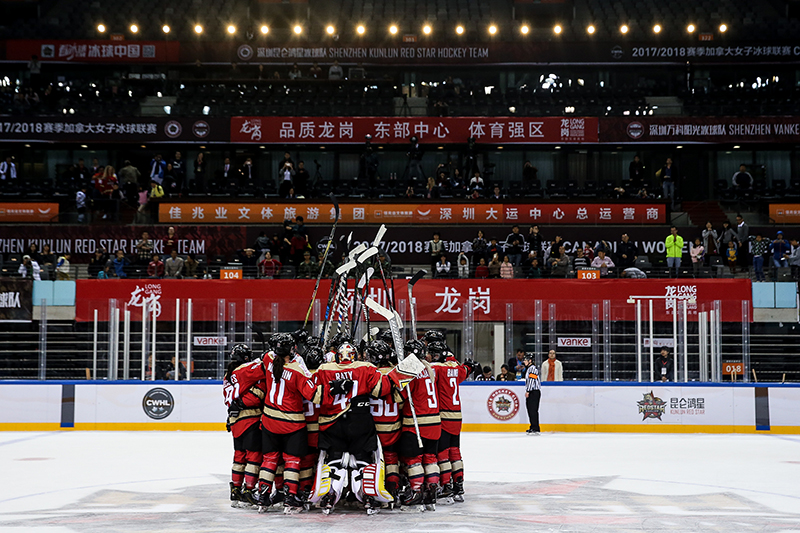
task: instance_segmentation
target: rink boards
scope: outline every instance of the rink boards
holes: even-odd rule
[[[694,384],[564,382],[543,384],[539,413],[542,431],[574,432],[749,433],[763,432],[800,434],[800,385],[764,384]],[[52,430],[223,430],[226,413],[220,382],[102,382],[80,381],[46,382],[0,381],[0,430],[15,431]],[[524,383],[470,382],[462,385],[460,398],[465,431],[520,431],[528,428]]]

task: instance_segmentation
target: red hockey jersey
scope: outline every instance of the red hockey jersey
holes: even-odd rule
[[[459,364],[455,357],[450,356],[444,363],[435,363],[431,365],[435,370],[436,387],[439,400],[442,429],[448,433],[458,435],[461,430],[462,418],[459,385],[469,376],[470,368],[464,365]]]
[[[256,371],[252,373],[253,382],[249,376],[245,378],[246,369],[255,364],[256,368],[260,367],[260,361],[240,365],[231,374],[230,380],[223,380],[223,393],[226,406],[230,407],[235,400],[240,399],[244,407],[236,417],[229,416],[227,421],[233,437],[240,437],[246,429],[259,422],[265,392],[263,371]]]
[[[423,361],[425,369],[403,389],[402,395],[405,400],[402,410],[403,417],[402,424],[402,431],[415,432],[414,422],[411,407],[411,403],[407,400],[410,394],[417,417],[421,438],[437,440],[441,437],[441,423],[439,401],[435,383],[435,376],[434,371],[428,363]]]
[[[389,379],[370,363],[359,361],[350,362],[346,361],[341,363],[332,362],[321,365],[314,376],[316,384],[321,387],[322,399],[320,404],[319,427],[320,431],[325,431],[340,416],[349,410],[351,400],[356,397],[367,394],[376,398],[388,392],[391,387]],[[331,395],[328,383],[339,379],[349,379],[353,381],[353,387],[348,394]]]
[[[378,436],[383,447],[390,446],[399,440],[401,425],[401,413],[402,399],[396,389],[394,389],[380,398],[370,398],[371,412]],[[393,370],[391,367],[383,367],[379,369],[382,374],[386,375]]]
[[[314,448],[318,448],[319,428],[319,405],[310,400],[304,400],[304,414],[308,435],[308,446]],[[312,371],[313,375],[316,371]]]

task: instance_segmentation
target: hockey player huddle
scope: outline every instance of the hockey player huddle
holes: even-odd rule
[[[409,510],[435,510],[435,503],[464,502],[464,469],[460,451],[461,410],[458,387],[478,366],[472,361],[459,362],[447,346],[440,331],[427,331],[423,340],[406,341],[400,362],[388,331],[357,349],[354,342],[337,335],[322,351],[317,340],[286,333],[272,334],[267,349],[259,359],[246,344],[235,345],[225,374],[224,395],[228,411],[228,427],[235,441],[230,495],[232,507],[256,509],[260,512],[282,508],[284,513],[292,514],[317,507],[327,515],[338,505],[364,509],[370,515],[382,508]]]

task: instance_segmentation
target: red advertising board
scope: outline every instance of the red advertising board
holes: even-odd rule
[[[771,220],[778,224],[795,224],[800,223],[800,204],[771,204],[769,206],[769,215]]]
[[[467,143],[471,137],[479,143],[506,144],[557,143],[598,143],[598,118],[584,117],[414,117],[231,117],[231,141],[237,143],[361,144],[369,134],[374,144],[407,144],[412,136],[416,136],[423,144]]]
[[[514,321],[533,321],[535,317],[535,300],[555,304],[556,320],[592,320],[592,303],[611,302],[612,320],[635,320],[635,306],[627,302],[629,296],[654,297],[654,319],[670,321],[677,301],[687,301],[689,320],[696,319],[697,313],[704,305],[707,310],[714,300],[722,301],[722,321],[740,322],[742,317],[742,301],[751,301],[751,281],[744,279],[712,280],[689,279],[685,280],[598,280],[590,284],[580,280],[422,280],[415,286],[414,293],[419,322],[462,322],[464,306],[472,305],[475,321],[504,321],[506,317],[506,303],[513,303]],[[244,318],[245,299],[253,299],[253,321],[272,321],[273,303],[278,303],[278,321],[302,321],[305,317],[315,280],[78,280],[77,284],[76,305],[76,320],[92,321],[94,308],[100,310],[99,317],[107,317],[108,299],[115,298],[120,306],[128,305],[134,320],[141,317],[141,310],[145,302],[155,302],[158,320],[174,320],[176,299],[193,299],[193,320],[217,321],[218,300],[236,303]],[[369,287],[371,297],[387,306],[387,295],[378,283]],[[326,304],[330,281],[324,279],[317,296],[323,309]],[[407,294],[407,280],[396,280],[394,284],[398,302]],[[549,305],[543,305],[544,320],[548,320]]]
[[[0,202],[0,223],[13,222],[40,222],[45,223],[58,221],[59,209],[59,204],[52,202]]]
[[[340,222],[358,224],[491,224],[495,223],[516,224],[520,223],[559,224],[660,224],[665,222],[665,205],[648,203],[562,204],[442,203],[438,202],[418,203],[363,203],[340,203]],[[179,202],[164,202],[159,205],[159,221],[163,223],[212,224],[254,224],[279,223],[302,215],[307,223],[332,223],[335,215],[330,203],[302,202],[255,203],[241,202],[220,202],[216,203],[183,201]]]
[[[155,63],[178,62],[180,55],[180,44],[175,41],[128,41],[94,40],[21,40],[5,40],[6,52],[6,59],[12,61],[29,61],[32,55],[37,55],[42,62],[105,63]]]

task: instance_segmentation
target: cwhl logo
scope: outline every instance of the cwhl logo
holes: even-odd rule
[[[168,390],[163,388],[155,388],[148,391],[143,398],[142,405],[144,410],[148,417],[157,420],[165,419],[173,412],[174,406],[174,398]]]
[[[500,388],[491,393],[487,401],[487,407],[490,414],[495,418],[502,421],[506,421],[512,419],[519,411],[520,405],[520,401],[517,395],[511,390],[507,388]]]

